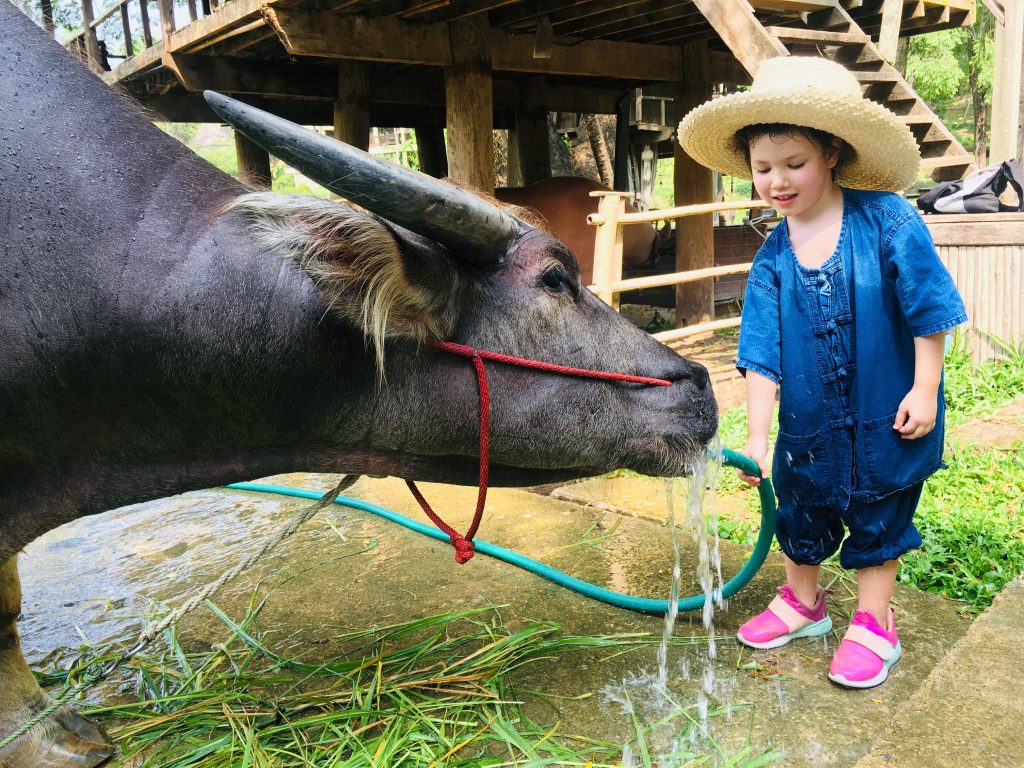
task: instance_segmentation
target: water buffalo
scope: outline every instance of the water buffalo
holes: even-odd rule
[[[0,1],[0,485],[0,739],[47,702],[22,658],[16,628],[21,603],[16,554],[36,536],[75,518],[140,501],[251,477],[294,470],[367,473],[472,485],[477,478],[477,392],[472,366],[425,343],[438,339],[574,366],[658,377],[674,382],[665,388],[618,384],[491,365],[493,484],[533,484],[628,467],[651,474],[679,475],[713,436],[718,415],[706,372],[634,328],[581,287],[578,264],[563,245],[507,212],[452,186],[371,159],[338,143],[253,124],[251,138],[292,148],[291,161],[332,184],[362,208],[300,197],[255,196],[166,135],[10,5]],[[99,729],[64,708],[0,751],[1,767],[99,765],[113,750]]]
[[[550,231],[573,252],[579,265],[582,284],[589,285],[592,281],[596,228],[586,223],[587,214],[597,212],[598,199],[590,196],[591,191],[609,191],[607,187],[589,179],[578,177],[552,177],[524,187],[497,188],[494,196],[499,200],[536,211],[543,219]],[[637,265],[649,261],[654,254],[657,233],[654,226],[643,224],[625,226],[623,234],[623,260],[626,265]],[[636,212],[635,206],[627,202],[627,212]]]

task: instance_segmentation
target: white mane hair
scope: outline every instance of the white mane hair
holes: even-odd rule
[[[313,280],[327,304],[329,311],[362,329],[368,343],[374,346],[379,373],[383,377],[385,341],[390,337],[410,338],[421,344],[432,339],[448,339],[453,331],[457,318],[456,302],[463,282],[462,276],[454,269],[444,278],[444,291],[434,291],[409,279],[405,271],[400,251],[392,233],[381,223],[366,213],[337,202],[306,196],[259,192],[239,196],[226,209],[240,212],[248,219],[252,233],[261,247],[277,252],[297,263]]]

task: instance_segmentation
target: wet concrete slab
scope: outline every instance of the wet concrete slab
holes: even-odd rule
[[[663,618],[633,613],[593,601],[505,563],[479,555],[463,567],[455,564],[450,547],[359,511],[336,506],[311,521],[252,570],[227,587],[214,601],[232,617],[243,617],[254,591],[271,593],[258,624],[277,651],[313,660],[337,654],[331,639],[341,633],[471,607],[494,605],[510,628],[540,621],[556,621],[566,634],[650,633],[661,638]],[[21,627],[27,657],[38,661],[54,647],[118,638],[133,641],[148,599],[177,605],[240,558],[308,501],[216,488],[134,506],[74,522],[35,541],[21,559],[25,604]],[[801,641],[774,652],[747,652],[732,639],[738,625],[767,604],[782,579],[782,562],[772,556],[752,583],[714,614],[717,654],[714,661],[711,709],[724,708],[709,720],[711,735],[726,751],[776,744],[786,766],[848,766],[864,755],[895,711],[968,628],[949,603],[930,595],[900,589],[897,600],[905,657],[883,688],[867,692],[843,692],[824,678],[836,638]],[[643,517],[514,489],[492,490],[479,537],[615,591],[662,599],[668,595],[673,560],[670,530],[656,510],[668,495],[663,481],[645,479],[624,492],[612,482],[607,491],[617,510],[643,506]],[[648,720],[664,715],[667,700],[650,685],[657,666],[655,643],[618,655],[597,651],[523,667],[515,677],[516,690],[537,720],[563,723],[563,731],[616,741],[627,741],[634,728],[622,702],[628,697]],[[668,650],[668,687],[671,699],[687,708],[695,705],[705,684],[706,634],[699,615],[680,615],[674,640],[694,642]],[[363,478],[347,494],[421,520],[425,518],[401,480]],[[421,489],[440,514],[461,531],[470,522],[476,489],[423,484]],[[224,640],[226,629],[202,609],[182,621],[179,634],[185,647],[199,649]],[[683,533],[683,595],[699,593],[695,575],[696,545]],[[323,475],[286,475],[268,481],[326,491],[336,478]],[[723,577],[736,573],[747,553],[721,543]],[[852,595],[838,593],[832,614],[841,633]],[[682,518],[684,493],[675,506]]]
[[[1024,698],[1020,693],[1024,688],[1024,582],[1018,579],[1008,584],[990,607],[972,625],[969,631],[933,671],[877,741],[869,753],[856,764],[856,768],[887,768],[894,766],[913,768],[1001,768],[1024,764]]]

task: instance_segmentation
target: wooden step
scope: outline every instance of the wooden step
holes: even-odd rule
[[[975,168],[973,156],[968,154],[954,154],[922,158],[919,168],[929,174],[934,181],[949,181],[961,179]]]
[[[901,115],[897,116],[899,121],[909,126],[922,125],[926,124],[930,125],[935,123],[936,120],[934,116],[926,114],[912,114],[908,115]]]
[[[846,14],[833,7],[829,9],[802,14],[803,27],[819,30],[845,32],[850,31],[851,25],[849,18]]]
[[[770,26],[765,28],[767,32],[784,43],[803,44],[811,44],[829,46],[863,46],[871,43],[871,38],[867,35],[862,33],[838,32],[831,32],[785,27]]]
[[[888,83],[895,83],[899,81],[900,77],[895,71],[889,70],[875,71],[860,70],[851,72],[861,84]]]
[[[920,166],[921,170],[933,170],[939,168],[945,168],[966,167],[972,165],[974,161],[972,156],[968,154],[958,155],[946,155],[935,157],[922,158]]]

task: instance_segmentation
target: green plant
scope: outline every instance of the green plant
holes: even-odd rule
[[[945,356],[944,377],[944,388],[947,405],[947,422],[951,425],[959,424],[975,416],[989,412],[1024,393],[1024,341],[1018,347],[1007,341],[988,335],[989,339],[1003,351],[1002,357],[976,364],[971,359],[965,334],[959,331],[954,335],[952,345]]]
[[[973,449],[952,442],[947,448],[948,469],[928,479],[915,519],[924,544],[902,558],[899,582],[964,602],[962,609],[965,613],[978,613],[986,607],[1007,582],[1024,572],[1024,444],[1024,440],[1012,451]]]

